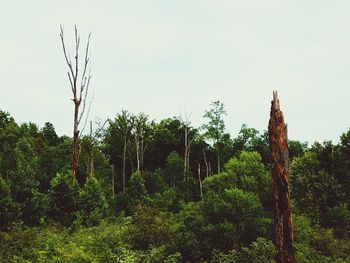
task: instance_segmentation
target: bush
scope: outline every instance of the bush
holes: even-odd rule
[[[58,174],[52,179],[49,192],[49,203],[48,214],[49,218],[55,221],[60,223],[65,226],[69,226],[74,221],[76,217],[77,205],[79,197],[79,188],[78,184],[73,182],[72,174],[68,173],[63,174]]]
[[[78,206],[80,209],[77,214],[78,221],[82,221],[83,224],[88,226],[97,225],[103,218],[107,216],[109,206],[101,186],[97,179],[94,177],[89,176],[87,179],[83,189],[81,189],[79,199]]]
[[[140,205],[136,207],[136,211],[133,217],[132,222],[133,224],[131,225],[129,234],[131,239],[131,241],[135,248],[143,250],[148,250],[151,246],[172,245],[174,240],[174,233],[172,227],[172,221],[170,217],[165,213],[153,208],[148,207]]]

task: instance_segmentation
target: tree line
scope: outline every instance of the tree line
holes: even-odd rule
[[[0,199],[1,257],[12,263],[15,257],[38,262],[54,262],[54,257],[66,258],[66,262],[76,262],[82,252],[91,263],[95,257],[100,257],[107,261],[119,256],[125,260],[131,255],[136,258],[132,262],[145,262],[150,252],[157,253],[151,262],[163,262],[167,260],[197,262],[201,261],[224,262],[268,262],[274,259],[273,236],[273,205],[267,132],[262,133],[243,124],[237,136],[233,137],[223,129],[219,133],[209,131],[215,126],[209,116],[205,125],[197,128],[191,126],[188,120],[179,117],[167,118],[157,122],[148,118],[146,114],[133,114],[124,110],[107,122],[92,125],[92,131],[80,138],[80,157],[77,168],[76,183],[72,180],[71,162],[73,138],[66,136],[58,136],[52,124],[47,122],[42,128],[33,123],[18,124],[10,114],[4,111],[0,111]],[[350,224],[349,198],[350,180],[350,130],[343,134],[337,144],[327,141],[310,145],[289,139],[291,194],[293,205],[297,259],[302,262],[322,262],[348,260]],[[96,248],[103,243],[107,251],[91,253],[89,245],[83,242],[86,249],[80,253],[77,247],[67,248],[65,244],[68,239],[75,244],[85,235],[93,236]],[[105,232],[116,231],[116,240],[102,240],[100,235]],[[204,114],[205,116],[223,106],[220,102],[214,102]],[[51,250],[41,245],[53,241],[57,249]],[[124,250],[113,251],[117,239]],[[37,245],[30,250],[32,238]],[[61,233],[52,240],[52,234],[57,232]],[[94,232],[97,227],[101,233]],[[24,249],[29,251],[27,256]]]

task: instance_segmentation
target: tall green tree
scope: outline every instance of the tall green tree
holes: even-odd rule
[[[134,128],[134,119],[131,113],[126,110],[122,110],[122,112],[118,114],[114,120],[109,122],[109,126],[107,129],[105,136],[105,143],[106,151],[110,158],[111,163],[114,163],[116,167],[117,165],[116,161],[118,157],[122,159],[122,191],[125,192],[126,188],[126,167],[127,149],[130,142],[133,126]]]
[[[205,136],[210,140],[212,140],[214,148],[216,149],[217,155],[217,172],[220,173],[220,152],[221,148],[220,146],[222,141],[225,128],[225,124],[223,118],[223,116],[227,115],[226,111],[224,109],[224,104],[222,103],[218,100],[211,103],[212,108],[208,110],[205,111],[204,117],[209,119],[208,124],[204,124],[203,127],[205,130]]]

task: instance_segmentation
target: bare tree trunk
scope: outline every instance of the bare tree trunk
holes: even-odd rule
[[[200,194],[202,201],[203,199],[203,192],[202,187],[201,172],[200,163],[198,163],[198,176],[199,182]]]
[[[140,168],[141,172],[143,172],[144,162],[144,156],[146,148],[144,140],[145,140],[145,139],[143,135],[140,143]]]
[[[209,170],[209,176],[213,175],[212,174],[211,165],[210,161],[208,164]]]
[[[203,148],[202,150],[205,164],[206,168],[206,177],[210,176],[209,175],[209,172],[208,163],[206,158],[205,149]]]
[[[74,104],[73,129],[73,144],[71,164],[73,179],[74,183],[76,180],[77,170],[80,153],[79,137],[81,132],[79,130],[79,126],[84,115],[88,93],[89,86],[91,77],[90,70],[90,57],[89,50],[90,38],[91,34],[89,34],[85,51],[85,55],[82,74],[79,81],[79,53],[80,37],[78,34],[77,28],[75,25],[75,51],[74,60],[73,64],[69,55],[66,50],[64,39],[64,32],[62,24],[60,27],[60,35],[64,56],[69,69],[67,72],[73,96],[72,100]],[[88,117],[89,109],[85,119],[85,123],[83,129],[83,131]],[[80,106],[82,106],[81,112],[79,114]],[[89,66],[89,72],[86,72]],[[90,110],[91,101],[89,108]]]
[[[188,141],[187,134],[188,136],[187,132],[188,133],[187,127],[187,123],[185,123],[185,127],[184,142],[185,149],[184,158],[184,181],[188,180],[187,179],[187,157],[188,145]]]
[[[191,147],[190,149],[192,141],[193,140],[191,140],[188,145],[187,156],[186,158],[187,162],[187,174],[186,172],[187,177],[187,181],[189,181],[190,164],[190,159]]]
[[[136,135],[135,138],[136,153],[137,165],[137,171],[140,172],[140,141],[138,137],[138,135]]]
[[[275,203],[275,235],[276,257],[276,262],[281,263],[285,263],[289,262],[292,263],[296,262],[295,254],[295,250],[293,246],[294,237],[293,234],[293,227],[291,215],[291,204],[289,184],[288,165],[288,154],[287,131],[282,112],[280,110],[279,102],[276,90],[273,94],[273,99],[271,103],[271,110],[268,131],[269,129],[269,140],[271,155],[272,171],[272,187]]]

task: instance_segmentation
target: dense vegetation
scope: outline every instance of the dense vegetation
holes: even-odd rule
[[[17,124],[8,112],[0,111],[0,254],[1,262],[273,262],[274,258],[271,183],[267,134],[243,125],[238,135],[234,137],[225,132],[223,105],[216,101],[204,115],[209,121],[198,129],[190,126],[188,119],[170,118],[157,122],[149,120],[145,114],[134,115],[124,110],[105,125],[98,124],[94,132],[80,138],[80,156],[77,181],[73,181],[70,166],[72,150],[72,138],[57,135],[52,124],[47,122],[42,128],[32,123]],[[298,262],[350,262],[350,130],[342,135],[338,144],[328,141],[311,145],[290,139],[290,172],[293,203],[293,218]]]

